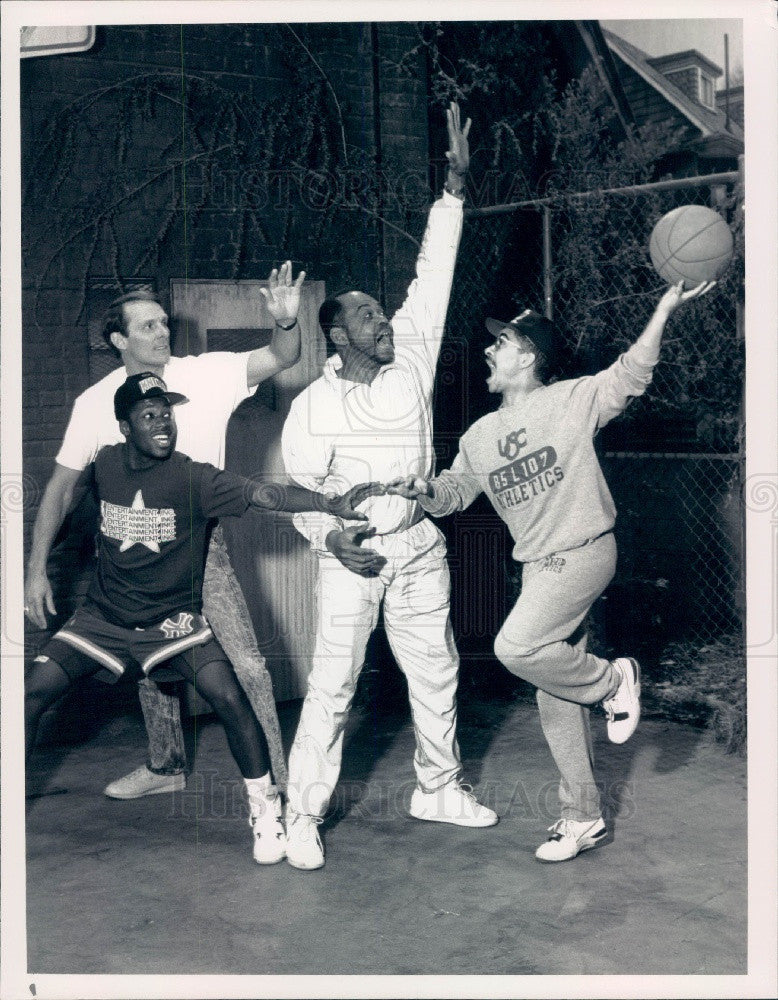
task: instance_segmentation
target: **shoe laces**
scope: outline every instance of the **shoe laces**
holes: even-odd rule
[[[561,837],[571,835],[572,832],[568,825],[568,820],[565,818],[561,818],[548,828],[548,832],[552,834],[557,834]]]
[[[586,820],[578,821],[563,817],[556,821],[548,830],[551,834],[555,834],[560,837],[564,837],[568,836],[577,839],[582,835],[582,830],[576,830],[576,825],[589,824],[589,828],[593,827],[597,824],[598,820]]]
[[[460,782],[456,782],[454,787],[469,801],[474,805],[481,806],[474,793],[473,786],[467,783]]]
[[[286,835],[290,843],[311,844],[321,847],[321,839],[316,828],[324,822],[323,817],[304,814],[293,814],[292,818],[287,817]]]
[[[287,820],[289,828],[299,823],[305,826],[311,825],[317,827],[321,825],[324,821],[324,817],[307,814],[297,813],[292,813],[287,815]]]

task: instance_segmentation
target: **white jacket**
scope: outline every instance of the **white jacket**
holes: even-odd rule
[[[295,482],[312,490],[342,492],[366,480],[385,482],[399,476],[416,475],[429,478],[435,468],[432,435],[432,393],[462,227],[462,201],[446,193],[432,205],[417,264],[417,276],[411,284],[404,302],[391,321],[394,331],[395,361],[382,367],[370,385],[342,380],[337,373],[343,363],[337,355],[327,360],[322,375],[294,400],[282,433],[282,450],[287,472]],[[421,519],[420,505],[397,496],[372,497],[361,507],[379,535],[400,531]],[[325,514],[297,514],[293,523],[317,551],[326,551],[324,541],[330,530],[344,528],[342,520]]]

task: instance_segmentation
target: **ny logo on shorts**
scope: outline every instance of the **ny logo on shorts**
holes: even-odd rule
[[[169,639],[182,637],[190,634],[193,630],[193,615],[186,612],[181,612],[174,618],[168,618],[158,626],[160,631]]]

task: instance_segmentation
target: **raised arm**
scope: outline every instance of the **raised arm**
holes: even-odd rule
[[[593,434],[622,412],[632,399],[643,394],[652,381],[653,370],[659,359],[662,339],[667,321],[680,306],[709,292],[716,282],[707,282],[687,291],[683,291],[683,283],[672,286],[663,294],[641,335],[612,365],[593,376],[578,380],[575,390],[571,398],[571,405],[578,408],[582,420],[586,421]]]
[[[297,319],[300,303],[301,288],[305,278],[305,272],[301,271],[296,280],[292,281],[292,261],[287,261],[278,269],[272,269],[267,286],[260,289],[268,309],[275,321],[275,327],[269,344],[254,351],[249,355],[247,369],[247,384],[250,389],[279,372],[289,368],[299,360],[301,351],[301,337],[299,324]]]
[[[464,187],[469,161],[468,135],[470,128],[470,120],[461,128],[458,104],[452,103],[446,113],[449,143],[447,179],[443,194],[432,206],[416,267],[416,277],[410,286],[405,301],[392,320],[397,351],[406,352],[426,362],[433,374],[440,348],[450,296],[456,259],[462,232]]]
[[[672,314],[683,304],[707,293],[715,286],[716,281],[702,283],[688,291],[684,291],[683,282],[669,287],[659,301],[645,328],[637,340],[627,352],[629,356],[642,365],[653,366],[658,362],[665,325]]]
[[[57,613],[47,572],[47,563],[53,542],[71,505],[75,486],[81,474],[78,470],[55,464],[54,471],[45,489],[34,524],[31,550],[25,587],[25,612],[30,620],[41,629],[46,628],[46,611],[53,615]]]
[[[445,155],[448,161],[447,178],[445,188],[449,193],[458,198],[464,198],[465,179],[469,169],[469,148],[468,137],[471,125],[471,119],[467,119],[465,126],[461,128],[460,110],[457,102],[452,102],[446,112],[449,148]]]

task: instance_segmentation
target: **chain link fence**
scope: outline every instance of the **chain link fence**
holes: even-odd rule
[[[715,208],[729,221],[735,235],[736,258],[712,294],[685,306],[668,322],[662,354],[651,389],[599,435],[598,448],[619,513],[617,528],[620,556],[618,574],[596,611],[595,636],[610,650],[631,649],[655,660],[669,644],[686,641],[702,645],[743,635],[743,547],[740,497],[743,468],[742,402],[744,365],[741,307],[743,288],[742,171],[620,189],[596,191],[468,211],[449,313],[449,343],[458,344],[468,424],[492,407],[482,387],[485,372],[475,356],[488,342],[478,334],[486,314],[507,319],[529,306],[553,318],[562,340],[561,377],[591,373],[609,365],[642,331],[665,287],[649,263],[648,240],[655,221],[676,206],[695,203]],[[439,430],[441,462],[449,456],[458,427]]]

